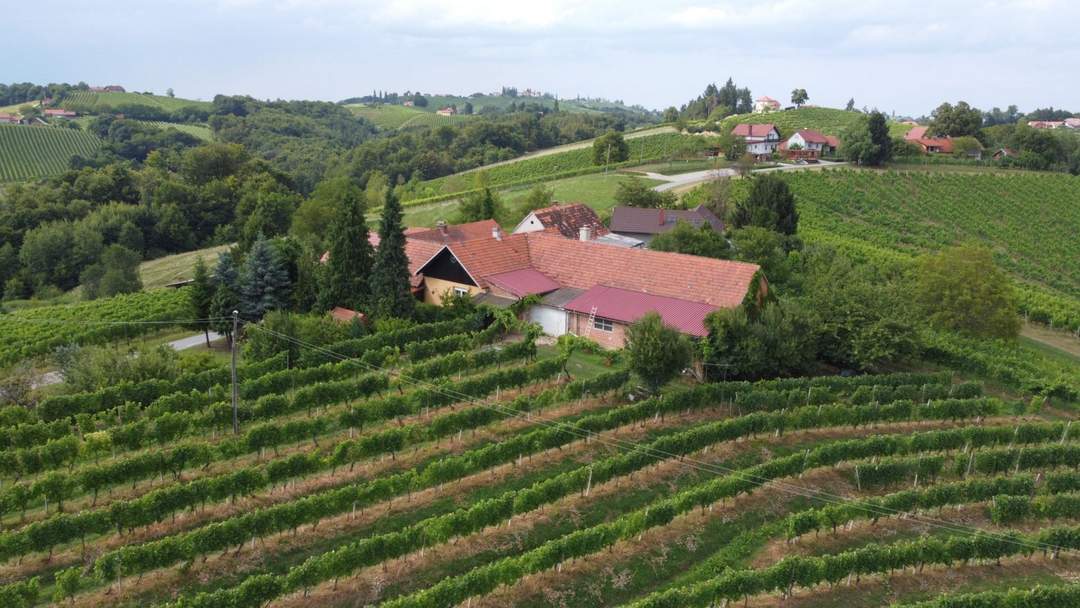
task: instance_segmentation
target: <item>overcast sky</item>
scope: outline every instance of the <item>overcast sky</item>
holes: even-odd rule
[[[498,90],[502,84],[550,91],[562,97],[600,96],[656,108],[685,103],[711,82],[723,82],[729,75],[757,96],[766,94],[786,102],[795,87],[806,88],[813,104],[841,107],[853,96],[857,105],[915,115],[927,113],[942,100],[965,100],[984,109],[1016,103],[1023,110],[1049,106],[1080,109],[1080,3],[1075,0],[673,0],[186,0],[34,0],[5,2],[0,21],[0,53],[8,59],[0,70],[0,81],[118,83],[132,90],[161,92],[172,86],[178,96],[207,99],[217,93],[248,94],[261,98],[339,99],[384,90],[462,93]]]

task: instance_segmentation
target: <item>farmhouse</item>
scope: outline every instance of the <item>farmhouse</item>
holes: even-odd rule
[[[760,159],[768,156],[775,152],[781,140],[780,132],[775,125],[770,123],[760,124],[750,124],[742,123],[734,127],[731,134],[744,140],[746,144],[748,153]]]
[[[923,153],[929,154],[942,153],[951,153],[953,150],[953,143],[950,138],[932,137],[927,136],[928,127],[922,126],[912,127],[905,135],[904,139],[917,145],[922,149]]]
[[[610,224],[611,230],[617,234],[647,243],[657,235],[670,231],[681,221],[697,227],[707,224],[718,232],[724,231],[724,224],[716,215],[700,204],[697,208],[687,210],[638,208],[621,206],[614,208]]]
[[[1017,156],[1017,152],[1010,148],[1006,147],[1002,147],[997,150],[991,155],[994,160],[1001,160],[1005,158],[1013,157]]]
[[[600,242],[563,237],[559,231],[545,229],[506,235],[497,230],[482,238],[439,244],[417,238],[416,233],[407,235],[407,250],[414,279],[423,301],[439,305],[449,295],[466,295],[504,307],[532,295],[539,300],[524,313],[527,318],[540,324],[550,336],[571,333],[587,336],[609,349],[624,346],[626,327],[651,310],[659,313],[665,322],[692,336],[705,336],[704,317],[715,309],[737,307],[748,297],[763,298],[768,289],[758,265],[679,254],[613,246]]]
[[[88,89],[92,92],[117,92],[122,93],[127,92],[125,88],[119,85],[107,85],[105,86],[93,86]]]
[[[457,114],[456,108],[452,107],[453,106],[449,106],[440,109],[436,111],[436,114],[442,116],[452,116]]]
[[[754,113],[763,113],[780,110],[781,105],[779,101],[767,96],[758,97],[754,102]]]
[[[1053,129],[1065,127],[1066,123],[1064,120],[1060,121],[1038,120],[1034,120],[1027,123],[1029,127],[1040,129]]]
[[[77,112],[63,109],[50,108],[44,110],[43,113],[46,118],[61,118],[65,119],[74,118],[78,116]]]
[[[810,160],[817,159],[824,155],[835,152],[839,142],[836,138],[831,139],[820,132],[813,130],[803,129],[796,132],[779,146],[779,150],[789,159],[806,159]]]
[[[19,116],[12,114],[4,113],[0,113],[0,124],[20,124],[21,120]]]

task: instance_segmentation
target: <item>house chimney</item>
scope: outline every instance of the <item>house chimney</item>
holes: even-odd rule
[[[592,240],[592,234],[591,227],[584,226],[579,229],[579,239],[586,242]]]
[[[497,225],[492,228],[492,236],[495,240],[500,241],[501,241],[501,233],[500,229]]]
[[[436,227],[439,231],[442,236],[448,236],[448,231],[447,224],[445,220],[438,220],[436,223]]]

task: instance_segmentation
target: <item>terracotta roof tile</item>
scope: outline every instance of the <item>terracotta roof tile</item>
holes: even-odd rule
[[[705,303],[721,307],[734,307],[740,305],[749,291],[752,279],[759,269],[758,265],[689,255],[614,246],[559,238],[541,233],[526,234],[532,267],[542,272],[563,286],[587,289],[600,285]]]
[[[526,268],[492,275],[485,277],[489,283],[507,291],[518,297],[523,297],[535,294],[545,294],[559,289],[560,285],[539,271],[532,268]]]
[[[741,137],[765,137],[776,128],[774,124],[769,123],[761,124],[753,124],[741,123],[734,127],[730,134]]]
[[[579,238],[581,228],[588,227],[594,237],[603,235],[608,233],[608,229],[604,225],[593,209],[581,203],[561,204],[557,203],[552,206],[534,211],[533,213],[547,231],[556,231],[564,237],[574,239]]]
[[[665,324],[690,335],[703,336],[708,334],[704,321],[707,315],[719,307],[703,303],[598,285],[565,304],[565,309],[581,313],[592,314],[594,307],[596,316],[626,323],[633,323],[650,312],[657,312]]]
[[[410,238],[435,242],[444,244],[462,242],[476,239],[491,238],[493,229],[501,229],[496,221],[490,219],[463,224],[449,225],[445,227],[445,232],[440,227],[418,230],[407,229],[406,233]]]

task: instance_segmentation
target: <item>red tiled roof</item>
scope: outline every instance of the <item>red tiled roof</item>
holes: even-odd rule
[[[904,139],[913,141],[921,139],[925,137],[928,127],[924,126],[915,126],[909,130],[904,134]]]
[[[825,138],[828,145],[833,148],[840,148],[840,140],[835,136],[830,135],[826,135]]]
[[[753,277],[759,269],[759,265],[689,255],[615,246],[560,238],[542,233],[528,233],[527,236],[531,266],[563,286],[587,289],[601,285],[704,303],[721,307],[735,307],[741,304],[749,291]]]
[[[334,307],[330,312],[331,317],[335,320],[341,322],[349,322],[358,317],[362,322],[366,322],[366,316],[362,313],[343,307]]]
[[[710,211],[703,206],[699,206],[690,210],[656,209],[628,207],[622,206],[614,208],[610,224],[612,231],[624,233],[657,234],[669,231],[675,227],[678,221],[685,221],[697,227],[707,223],[716,231],[723,231],[724,227],[723,222]]]
[[[779,103],[778,101],[768,96],[762,96],[758,98],[754,101],[759,101],[772,102]]]
[[[564,305],[569,310],[581,313],[592,314],[594,306],[596,316],[626,323],[633,323],[650,312],[657,312],[665,324],[685,333],[697,336],[704,336],[708,334],[704,321],[706,316],[718,307],[704,303],[605,286],[597,285]]]
[[[525,268],[488,276],[486,280],[491,284],[511,293],[520,298],[530,295],[548,293],[559,289],[560,285],[542,273],[532,268]]]
[[[442,243],[454,243],[483,238],[490,238],[494,229],[499,228],[498,223],[491,219],[468,223],[446,226],[445,231],[439,227],[427,229],[415,230],[410,229],[406,234],[412,239],[417,239]]]
[[[564,237],[574,239],[579,238],[581,228],[588,227],[594,237],[601,236],[608,233],[608,229],[604,225],[593,209],[581,203],[561,204],[557,203],[553,205],[533,212],[536,217],[547,230],[556,231]]]
[[[504,236],[500,239],[489,238],[466,241],[450,244],[446,246],[480,287],[487,287],[489,276],[516,270],[530,268],[530,263],[528,245],[524,234]],[[560,241],[571,242],[560,237]]]
[[[796,132],[808,143],[827,144],[828,141],[825,135],[815,130],[801,129]]]
[[[730,134],[741,137],[766,137],[770,132],[776,128],[774,124],[769,123],[761,124],[751,124],[741,123],[734,127]]]

